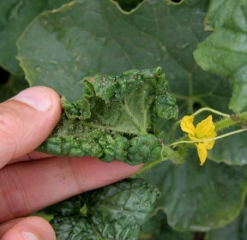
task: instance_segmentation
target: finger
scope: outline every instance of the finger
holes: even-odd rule
[[[57,158],[53,157],[40,161],[25,162],[12,164],[5,167],[1,170],[0,181],[0,209],[0,223],[17,217],[21,217],[36,211],[77,194],[90,190],[104,186],[116,181],[121,180],[133,174],[143,166],[130,166],[122,162],[114,161],[111,163],[105,163],[97,159],[89,157],[79,158],[71,158],[65,157]]]
[[[11,159],[20,157],[32,151],[44,141],[49,135],[59,120],[61,113],[61,106],[60,99],[57,93],[51,89],[44,87],[32,87],[34,88],[29,88],[21,92],[13,98],[1,104],[0,105],[0,144],[1,148],[0,155],[0,168],[8,163]]]
[[[54,231],[50,224],[45,220],[39,217],[29,217],[27,218],[19,219],[12,221],[6,223],[2,225],[0,225],[0,239],[5,240],[54,240],[56,239]]]
[[[40,152],[34,151],[32,152],[31,152],[21,157],[15,158],[9,161],[9,163],[12,163],[26,161],[31,161],[36,160],[43,159],[51,157],[53,157],[53,155],[48,154]]]

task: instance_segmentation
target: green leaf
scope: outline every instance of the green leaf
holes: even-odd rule
[[[179,5],[173,5],[163,0],[147,0],[130,14],[125,14],[116,7],[110,0],[92,0],[90,1],[81,1],[66,5],[55,13],[49,12],[42,14],[34,20],[18,41],[18,47],[19,51],[18,58],[28,80],[31,85],[45,85],[53,88],[70,100],[76,100],[80,98],[83,87],[80,82],[83,77],[99,73],[118,74],[129,69],[143,69],[161,66],[167,74],[167,78],[171,83],[175,93],[187,100],[193,105],[195,95],[206,97],[211,94],[218,83],[218,79],[209,74],[202,73],[197,67],[192,54],[197,44],[209,35],[203,31],[203,21],[207,7],[207,0],[199,1],[186,1]],[[192,87],[200,85],[200,90]]]
[[[80,239],[103,240],[101,239],[114,240],[118,239],[125,240],[134,240],[138,238],[141,227],[148,219],[155,205],[160,194],[159,190],[153,186],[140,179],[128,179],[80,196],[75,197],[59,204],[53,219],[51,223],[55,229],[58,240],[76,239]],[[86,216],[80,213],[80,209],[85,203],[87,208]]]
[[[178,102],[180,112],[184,114],[192,114],[196,108],[209,106],[224,112],[229,112],[228,105],[231,94],[231,89],[227,80],[209,73],[204,72],[196,63],[193,57],[193,52],[199,42],[203,41],[210,33],[204,32],[203,20],[205,19],[208,7],[208,0],[187,0],[175,5],[163,0],[147,0],[134,11],[128,14],[119,11],[116,5],[109,1],[92,0],[66,5],[55,13],[44,13],[35,19],[19,40],[19,59],[29,81],[33,85],[44,85],[52,87],[65,96],[70,101],[79,99],[84,90],[81,79],[88,75],[92,76],[97,73],[119,74],[129,69],[143,69],[161,66],[166,74],[166,79]],[[166,199],[161,206],[166,207],[169,218],[169,223],[174,227],[187,230],[194,229],[209,229],[221,226],[232,220],[240,210],[242,201],[245,195],[246,177],[244,172],[246,167],[239,168],[207,161],[205,167],[200,167],[195,150],[194,157],[187,157],[188,163],[179,168],[165,164],[171,168],[161,167],[147,178],[152,179],[158,178],[157,182],[163,187]],[[245,33],[245,19],[237,17],[234,20],[240,29]],[[160,125],[165,126],[169,129],[170,125],[161,121]],[[232,148],[233,156],[239,149]],[[229,143],[228,148],[235,145]],[[226,71],[232,68],[227,66]],[[42,51],[38,47],[42,45]],[[216,147],[222,141],[218,141]],[[246,154],[240,158],[246,158]],[[169,183],[174,187],[168,187]],[[207,212],[211,218],[207,218]],[[240,145],[245,142],[241,140]]]
[[[44,11],[60,7],[61,5],[69,2],[69,0],[54,0],[50,1],[42,0],[37,1],[27,0],[10,0],[6,1],[0,1],[0,65],[6,69],[10,72],[15,75],[23,74],[22,70],[19,66],[19,64],[15,57],[16,57],[17,53],[17,48],[15,43],[23,31],[34,18],[40,13]]]
[[[178,112],[174,97],[170,94],[168,85],[162,72],[161,68],[147,70],[131,70],[123,73],[119,76],[103,75],[99,74],[92,77],[85,78],[83,82],[87,88],[81,98],[81,99],[74,103],[70,103],[63,97],[62,102],[64,112],[58,125],[49,137],[39,148],[40,151],[56,155],[81,156],[93,156],[107,162],[117,159],[134,165],[148,161],[161,159],[169,153],[168,147],[163,146],[155,134],[155,126],[158,118],[162,118],[164,121],[171,118],[176,118]]]
[[[210,159],[216,162],[222,162],[226,163],[230,165],[246,165],[247,163],[247,157],[246,159],[247,153],[246,143],[247,141],[247,136],[246,132],[245,132],[238,134],[234,135],[221,139],[217,141],[214,147],[210,152],[209,150],[209,159]],[[225,132],[220,132],[221,135]],[[235,129],[230,129],[232,131]],[[228,130],[227,132],[229,132],[229,129]]]
[[[209,8],[206,19],[205,20],[205,30],[212,30],[216,29],[221,26],[226,22],[227,22],[230,17],[232,17],[232,16],[241,5],[247,1],[245,0],[211,0],[210,3]]]
[[[139,240],[194,240],[194,233],[192,232],[179,232],[174,230],[167,224],[167,220],[165,215],[163,211],[159,210],[158,210],[147,223],[144,224],[140,235]]]
[[[234,15],[223,25],[219,28],[212,34],[203,42],[199,44],[194,54],[196,60],[199,65],[205,70],[218,75],[229,79],[233,89],[232,97],[229,106],[232,109],[236,112],[244,110],[247,106],[247,97],[246,93],[247,85],[247,66],[246,68],[247,56],[246,52],[247,46],[247,33],[246,26],[247,6],[246,4],[236,10]]]
[[[20,76],[16,77],[11,75],[6,83],[0,85],[0,102],[2,102],[12,97],[17,94],[22,90],[23,90],[28,87],[28,83],[27,82],[23,76]]]
[[[175,229],[181,231],[206,231],[221,227],[232,221],[239,213],[243,205],[246,193],[247,175],[247,167],[228,166],[222,163],[218,164],[208,161],[202,166],[199,165],[199,161],[195,151],[191,151],[185,164],[178,167],[166,162],[149,172],[145,173],[141,176],[146,180],[158,186],[162,193],[159,201],[157,207],[164,210],[167,215],[169,225]]]
[[[234,221],[222,228],[212,231],[208,232],[206,236],[205,240],[223,240],[227,239],[236,240],[245,240],[247,235],[247,205],[245,200],[245,204],[240,214]]]

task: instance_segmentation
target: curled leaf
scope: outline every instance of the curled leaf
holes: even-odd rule
[[[55,155],[82,156],[91,156],[99,158],[105,162],[109,162],[116,159],[127,163],[133,165],[162,158],[165,154],[160,140],[155,134],[155,125],[157,120],[161,118],[165,120],[172,118],[176,118],[178,112],[174,96],[170,95],[168,84],[162,71],[159,66],[158,68],[139,71],[140,70],[131,70],[123,73],[119,76],[114,76],[97,74],[93,77],[88,77],[83,79],[83,83],[86,87],[81,99],[73,103],[68,102],[63,96],[62,100],[62,104],[64,111],[60,121],[51,135],[39,148],[41,151]]]

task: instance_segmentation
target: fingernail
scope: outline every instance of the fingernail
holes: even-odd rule
[[[32,87],[24,90],[19,93],[19,94],[12,98],[13,99],[26,104],[39,111],[44,112],[45,112],[50,108],[51,104],[51,100],[49,95],[46,91],[41,88]]]
[[[23,236],[25,240],[38,240],[38,239],[33,233],[27,232],[22,232],[22,236]]]

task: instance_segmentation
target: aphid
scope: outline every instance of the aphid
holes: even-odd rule
[[[240,120],[238,116],[235,115],[237,114],[233,114],[229,116],[231,117],[230,118],[234,121],[239,121]]]

